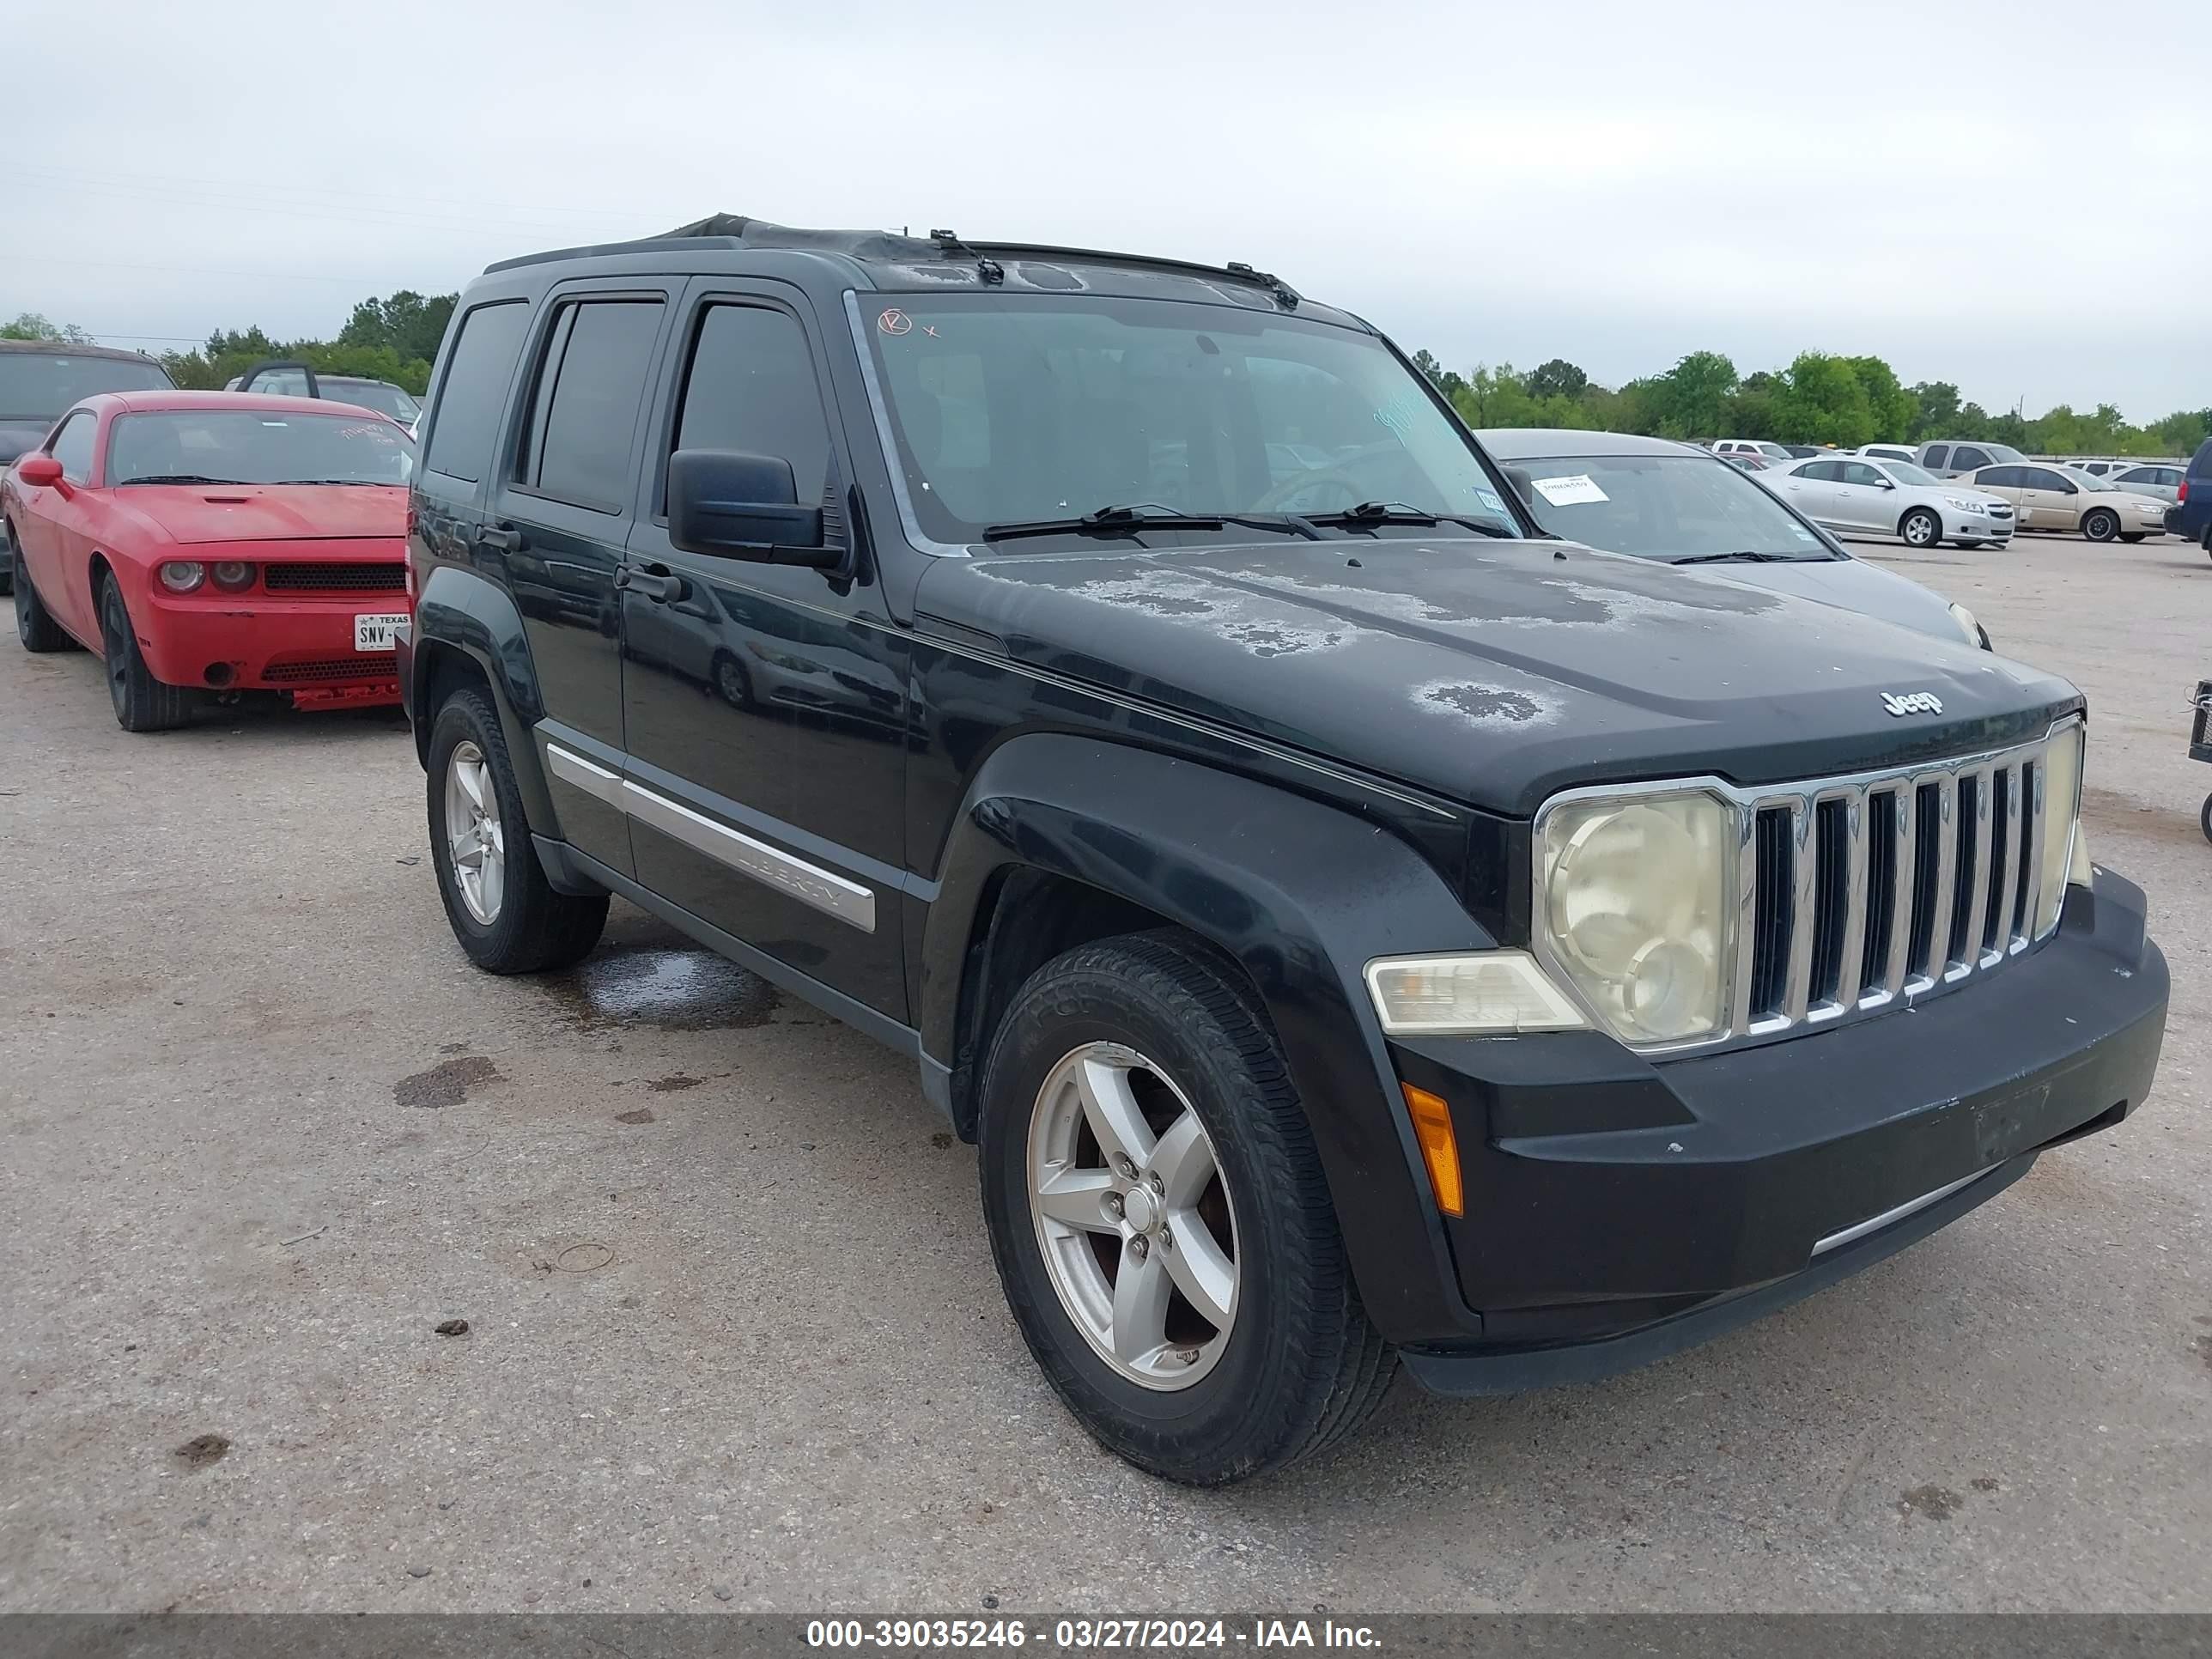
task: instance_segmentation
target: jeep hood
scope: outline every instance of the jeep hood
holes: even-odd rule
[[[178,544],[284,540],[401,538],[405,533],[406,489],[401,485],[123,485],[112,493],[118,501],[157,526]]]
[[[1752,786],[1911,763],[2029,739],[2082,700],[2067,682],[2002,657],[1822,603],[1636,558],[1552,543],[1407,539],[1280,543],[1139,551],[1020,552],[933,559],[917,592],[917,632],[1147,702],[1496,811],[1527,817],[1554,790],[1593,783],[1709,774]],[[1934,693],[1942,714],[1891,715],[1882,693]]]

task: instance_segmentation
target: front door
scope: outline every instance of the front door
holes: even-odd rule
[[[653,891],[773,957],[901,1022],[907,1017],[900,948],[907,653],[870,568],[854,575],[684,552],[670,543],[665,510],[665,458],[678,448],[735,451],[787,459],[799,500],[844,507],[841,446],[830,419],[811,313],[794,290],[701,279],[687,302],[672,371],[659,404],[646,504],[629,538],[623,601],[629,810],[639,881]]]
[[[2051,468],[2032,466],[2021,469],[2024,487],[2021,498],[2024,522],[2033,527],[2044,530],[2071,531],[2076,527],[2082,493],[2077,485]]]
[[[631,284],[592,283],[555,290],[538,320],[519,418],[521,430],[509,445],[481,541],[486,559],[499,561],[520,610],[546,705],[538,731],[564,835],[585,852],[625,875],[633,871],[632,837],[613,783],[622,766],[624,741],[617,572],[635,516],[642,410],[673,297],[668,283],[653,279]]]

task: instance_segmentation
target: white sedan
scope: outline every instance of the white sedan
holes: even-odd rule
[[[1897,536],[1916,549],[1931,547],[1947,540],[1965,547],[2006,544],[2016,526],[2014,505],[1991,492],[1940,479],[1911,462],[1860,456],[1810,459],[1751,475],[1760,483],[1826,527],[1842,532]]]

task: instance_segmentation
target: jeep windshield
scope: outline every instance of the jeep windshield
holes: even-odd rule
[[[1080,538],[1101,521],[1142,541],[1309,537],[1316,525],[1334,536],[1496,537],[1523,534],[1495,476],[1423,385],[1378,338],[1358,330],[1226,305],[1027,293],[1013,295],[866,295],[860,314],[887,401],[907,497],[924,533],[938,542],[1027,546],[1059,534]]]
[[[0,421],[52,421],[83,398],[106,392],[171,389],[171,380],[155,363],[125,358],[73,354],[65,347],[56,347],[52,352],[0,351]]]
[[[1705,454],[1680,453],[1516,458],[1503,464],[1507,477],[1540,526],[1552,534],[1596,548],[1672,562],[1738,561],[1753,562],[1832,559],[1838,556],[1752,477]]]

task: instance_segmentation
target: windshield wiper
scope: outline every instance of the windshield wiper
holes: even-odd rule
[[[1801,556],[1784,553],[1740,550],[1687,556],[1666,561],[1671,564],[1684,565],[1729,562],[1765,563],[1776,562],[1824,562],[1829,556],[1820,555]]]
[[[178,473],[161,475],[148,475],[124,479],[119,482],[125,484],[156,484],[243,485],[245,481],[199,475]]]
[[[291,486],[326,485],[356,485],[366,487],[391,487],[398,481],[331,477],[327,478],[292,478],[273,481],[273,485]]]
[[[1447,523],[1497,538],[1516,539],[1515,532],[1486,520],[1446,514],[1432,514],[1400,503],[1370,501],[1337,513],[1307,514],[1309,523],[1332,527],[1358,528],[1383,525],[1402,525],[1431,527]]]
[[[985,526],[981,538],[988,542],[1051,534],[1119,535],[1154,529],[1219,530],[1230,526],[1287,532],[1310,540],[1322,539],[1311,521],[1295,514],[1245,514],[1224,513],[1187,513],[1152,502],[1105,507],[1078,517],[1001,523]]]

